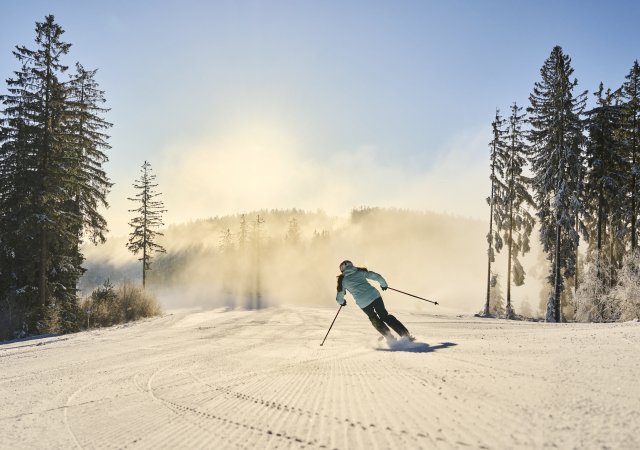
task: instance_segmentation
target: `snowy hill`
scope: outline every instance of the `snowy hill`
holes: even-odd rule
[[[413,346],[390,349],[377,341],[375,332],[362,312],[350,304],[340,315],[323,348],[319,345],[334,315],[336,308],[282,307],[253,311],[229,311],[183,312],[125,326],[0,345],[0,435],[2,448],[258,448],[544,448],[640,448],[639,324],[551,324],[479,319],[459,316],[437,316],[401,310],[393,311],[419,339]]]
[[[487,223],[436,213],[374,208],[356,210],[347,218],[329,217],[322,213],[306,213],[298,210],[253,212],[246,215],[246,243],[240,246],[242,232],[239,228],[239,216],[228,216],[168,227],[160,242],[168,253],[155,256],[148,275],[148,284],[165,308],[203,307],[207,309],[230,306],[254,308],[246,301],[256,297],[258,277],[263,305],[295,304],[303,306],[325,305],[326,299],[335,297],[335,283],[339,262],[347,258],[359,266],[365,266],[381,274],[393,286],[431,298],[436,297],[457,311],[470,314],[482,310],[487,280]],[[116,283],[125,278],[136,280],[141,276],[141,267],[135,256],[127,251],[124,238],[110,239],[106,245],[86,247],[86,272],[80,285],[83,296],[107,280]],[[536,309],[541,288],[537,275],[547,276],[544,260],[526,269],[531,275],[524,286],[511,289],[517,313],[521,313],[520,306],[525,299]],[[258,215],[265,220],[261,227],[259,256],[256,251],[255,220]],[[287,239],[294,218],[299,234],[297,244]],[[233,235],[225,245],[227,230]],[[496,271],[506,265],[495,262]]]

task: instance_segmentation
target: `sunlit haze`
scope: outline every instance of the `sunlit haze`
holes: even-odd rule
[[[151,162],[168,210],[165,220],[169,224],[263,207],[296,207],[346,215],[351,207],[363,205],[392,206],[447,212],[484,219],[487,190],[487,147],[491,120],[496,107],[506,110],[513,100],[525,105],[541,65],[553,46],[559,43],[572,58],[580,88],[593,91],[600,81],[617,87],[638,55],[635,18],[639,11],[637,2],[610,2],[602,15],[600,2],[446,2],[361,2],[229,1],[201,2],[188,0],[147,2],[22,1],[5,5],[0,22],[0,71],[6,78],[18,67],[10,54],[14,46],[32,44],[34,23],[53,13],[73,45],[69,63],[80,60],[86,68],[99,68],[97,79],[105,91],[112,123],[108,170],[115,185],[109,197],[111,207],[106,213],[113,234],[126,234],[131,186],[144,159]]]
[[[489,170],[488,149],[496,107],[506,113],[514,101],[525,107],[541,66],[555,44],[571,56],[579,90],[594,91],[601,81],[614,88],[620,85],[638,54],[636,20],[640,12],[638,2],[609,2],[604,14],[600,2],[423,1],[393,2],[382,1],[316,2],[282,1],[214,1],[94,2],[70,1],[16,1],[4,6],[0,26],[0,72],[7,78],[19,67],[11,54],[15,45],[33,46],[35,22],[52,13],[65,31],[64,39],[73,44],[67,63],[81,62],[87,69],[99,69],[96,77],[107,99],[111,151],[106,169],[113,183],[107,211],[110,244],[85,250],[89,265],[98,261],[136,261],[123,244],[130,229],[132,185],[145,159],[151,164],[167,213],[162,217],[166,226],[190,223],[196,220],[276,209],[321,212],[331,218],[330,230],[337,234],[329,252],[305,257],[306,272],[320,270],[322,299],[332,294],[331,277],[340,258],[353,257],[429,293],[449,292],[451,303],[469,312],[479,305],[486,281],[485,225],[488,221]],[[399,236],[395,222],[370,223],[386,241],[373,244],[368,240],[371,230],[345,227],[352,208],[377,207],[435,213],[430,232],[412,228],[416,235]],[[170,231],[164,243],[170,253],[207,241],[217,247],[222,229]],[[528,295],[516,295],[516,306],[525,296],[535,308],[547,268],[535,250],[527,257]],[[469,221],[457,234],[441,231],[450,216]],[[285,236],[286,224],[279,229],[270,225],[271,239]],[[309,240],[317,228],[307,223],[304,238]],[[291,291],[304,290],[307,277]],[[270,283],[277,285],[281,275],[274,275]],[[204,290],[215,297],[215,289],[209,286]],[[237,221],[228,226],[236,233]],[[213,279],[207,271],[201,278]]]

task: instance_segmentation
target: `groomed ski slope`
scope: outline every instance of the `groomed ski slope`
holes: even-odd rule
[[[552,324],[486,320],[464,316],[437,316],[392,309],[419,340],[413,346],[391,349],[379,343],[364,314],[351,304],[342,311],[324,347],[319,346],[337,308],[281,307],[255,311],[214,311],[173,314],[125,326],[0,345],[0,448],[45,448],[322,448],[331,449],[538,448],[587,449],[591,448],[640,449],[640,324]]]

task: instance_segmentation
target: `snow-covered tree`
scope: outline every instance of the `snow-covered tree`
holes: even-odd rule
[[[537,215],[540,225],[540,236],[543,248],[552,264],[548,280],[553,288],[548,300],[546,319],[553,322],[561,322],[560,298],[564,287],[564,278],[575,276],[576,254],[579,238],[577,219],[583,215],[584,208],[581,194],[584,135],[581,117],[586,100],[586,92],[574,97],[573,91],[578,81],[571,78],[573,70],[570,57],[564,54],[560,46],[555,46],[541,69],[541,81],[535,83],[533,91],[530,96],[529,119],[530,126],[531,160]]]
[[[512,278],[516,286],[523,285],[525,275],[524,270],[518,258],[520,254],[524,255],[530,250],[529,239],[535,221],[527,208],[534,203],[529,190],[531,181],[522,173],[526,163],[527,148],[523,131],[524,115],[519,113],[523,110],[514,103],[511,108],[510,118],[506,122],[497,111],[495,119],[492,124],[493,138],[490,144],[491,180],[491,195],[487,200],[490,206],[490,225],[487,239],[489,244],[488,259],[487,296],[485,306],[485,314],[489,314],[489,301],[491,285],[491,263],[495,261],[495,252],[499,252],[503,246],[507,246],[507,297],[506,318],[515,317],[511,301],[511,288]]]
[[[492,273],[491,278],[491,286],[492,286],[490,298],[489,307],[488,315],[495,317],[505,317],[505,312],[504,297],[499,281],[499,275],[495,273]]]
[[[507,282],[506,317],[510,319],[515,317],[511,300],[511,291],[512,273],[514,285],[519,286],[524,285],[525,272],[518,258],[519,254],[524,256],[530,249],[529,240],[535,221],[528,209],[535,203],[529,191],[530,187],[530,180],[522,173],[526,164],[527,148],[522,128],[524,121],[525,115],[520,113],[522,109],[515,102],[511,108],[511,114],[509,118],[506,150],[507,150],[504,168],[504,183],[505,189],[502,201],[504,208],[504,218],[500,228],[504,236],[504,241],[508,251],[507,266]]]
[[[606,278],[608,261],[603,263],[600,271],[606,276],[599,276],[595,264],[591,265],[586,275],[585,280],[578,291],[576,297],[577,309],[576,320],[584,322],[602,322],[619,321],[640,320],[640,250],[625,254],[621,267],[616,273],[616,282],[612,288]]]
[[[142,276],[143,288],[146,283],[146,272],[150,269],[153,253],[165,253],[166,251],[157,241],[157,236],[164,236],[157,229],[164,225],[162,221],[162,215],[166,210],[162,201],[156,198],[162,194],[154,190],[159,185],[154,182],[156,177],[152,172],[150,162],[144,161],[142,166],[140,179],[134,181],[133,187],[139,192],[134,197],[128,199],[139,204],[138,207],[128,211],[136,214],[132,219],[129,224],[133,229],[126,247],[134,254],[143,253],[138,260],[142,262]]]
[[[589,230],[589,255],[595,266],[595,273],[599,278],[603,277],[601,266],[603,257],[608,259],[607,265],[613,268],[616,260],[621,262],[624,245],[621,239],[625,228],[624,219],[621,212],[624,207],[624,196],[620,195],[624,182],[625,172],[629,169],[622,156],[620,141],[616,137],[621,125],[621,109],[616,103],[616,95],[609,89],[605,92],[602,82],[595,94],[597,101],[597,106],[586,113],[587,117],[588,140],[586,148],[586,157],[587,167],[585,181],[584,199],[588,218],[587,223]],[[604,251],[607,243],[610,251]]]
[[[489,231],[487,235],[488,251],[487,287],[484,311],[484,315],[488,316],[490,313],[490,302],[492,282],[492,270],[491,265],[495,260],[495,253],[500,251],[503,245],[502,239],[500,235],[500,230],[504,215],[503,193],[505,192],[506,188],[503,181],[505,164],[506,144],[504,137],[506,133],[504,120],[497,108],[492,125],[492,130],[493,140],[489,143],[490,153],[490,180],[491,184],[490,195],[486,200],[489,205],[490,209]]]
[[[575,294],[574,300],[576,312],[575,320],[582,322],[602,322],[610,320],[616,315],[608,298],[609,291],[609,287],[607,282],[601,274],[608,273],[607,268],[608,262],[599,261],[598,266],[595,261],[589,264],[583,276],[583,280]]]
[[[520,308],[520,315],[523,317],[527,318],[531,318],[534,316],[532,308],[528,300],[528,298],[524,298],[521,303]]]
[[[640,250],[636,250],[625,255],[622,266],[617,275],[617,283],[610,295],[612,304],[616,306],[617,314],[616,319],[621,321],[640,320]]]
[[[629,165],[629,169],[626,176],[624,189],[628,202],[624,210],[625,215],[630,225],[631,251],[635,250],[638,246],[638,218],[640,214],[640,182],[639,178],[640,174],[640,65],[636,59],[621,88],[621,95],[623,115],[622,138],[624,154]]]

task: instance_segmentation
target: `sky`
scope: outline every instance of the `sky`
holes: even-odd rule
[[[556,44],[571,56],[579,90],[595,91],[601,81],[616,89],[640,54],[637,26],[640,2],[632,1],[383,1],[243,1],[147,1],[25,0],[3,3],[0,18],[0,77],[8,79],[19,66],[11,53],[16,44],[34,48],[35,22],[52,13],[65,31],[64,40],[73,44],[67,60],[71,67],[77,60],[87,69],[99,69],[96,77],[107,99],[111,151],[106,169],[114,185],[105,214],[113,234],[127,234],[134,182],[145,159],[151,163],[167,210],[165,224],[267,208],[322,209],[333,215],[346,215],[355,206],[379,206],[429,210],[488,220],[488,142],[496,107],[506,114],[513,101],[525,107],[543,62]]]

